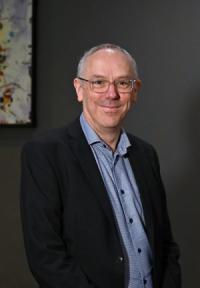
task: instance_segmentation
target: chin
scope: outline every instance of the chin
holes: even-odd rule
[[[121,121],[104,121],[106,122],[102,123],[103,125],[101,126],[104,126],[106,128],[117,128],[121,126]]]
[[[124,118],[123,115],[115,115],[117,114],[113,115],[114,114],[110,115],[107,118],[105,115],[104,119],[104,123],[108,125],[106,126],[114,127],[112,128],[117,127],[121,125]]]

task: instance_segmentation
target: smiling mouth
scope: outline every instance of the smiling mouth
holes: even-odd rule
[[[119,110],[120,106],[106,106],[102,105],[101,108],[106,112],[117,112]]]
[[[117,106],[115,105],[116,106],[110,105],[99,105],[103,108],[114,109],[120,108],[120,107],[118,104]]]

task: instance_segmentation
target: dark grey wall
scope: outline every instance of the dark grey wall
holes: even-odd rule
[[[198,287],[199,277],[200,257],[199,252],[200,234],[198,222],[200,215],[199,205],[200,199],[198,178],[200,169],[200,131],[198,126],[200,121],[200,83],[199,78],[200,56],[200,27],[200,4],[198,0],[186,1],[182,0],[164,1],[135,1],[131,0],[117,1],[70,1],[62,0],[56,1],[42,0],[38,2],[36,29],[36,75],[37,85],[34,96],[37,100],[37,129],[1,129],[0,134],[0,223],[1,231],[0,242],[0,288],[32,288],[37,287],[28,270],[24,252],[20,221],[19,204],[20,149],[22,144],[37,131],[69,123],[80,111],[72,85],[72,80],[75,74],[77,60],[85,49],[102,42],[113,42],[121,45],[128,49],[135,57],[138,63],[140,74],[143,84],[138,103],[126,121],[126,126],[130,131],[151,142],[156,147],[160,157],[163,177],[167,190],[168,202],[174,233],[181,246],[184,288]]]

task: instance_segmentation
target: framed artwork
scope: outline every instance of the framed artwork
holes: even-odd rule
[[[34,125],[33,96],[33,79],[32,75],[33,67],[33,12],[33,0],[0,0],[0,127],[7,127],[20,126],[25,127]]]

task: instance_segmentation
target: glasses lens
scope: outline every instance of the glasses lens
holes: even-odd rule
[[[132,90],[133,84],[132,80],[126,79],[124,80],[122,80],[116,81],[116,86],[118,91],[121,92],[130,92]]]
[[[91,89],[95,92],[100,92],[98,93],[105,92],[109,89],[109,85],[114,84],[114,85],[118,92],[127,93],[132,91],[134,81],[129,79],[125,79],[119,80],[114,81],[114,83],[112,83],[107,80],[101,79],[97,79],[99,80],[94,80],[90,81],[91,85]]]
[[[103,92],[107,91],[109,84],[110,83],[106,80],[105,80],[97,79],[99,80],[95,80],[91,81],[91,85],[93,90],[96,92]]]

